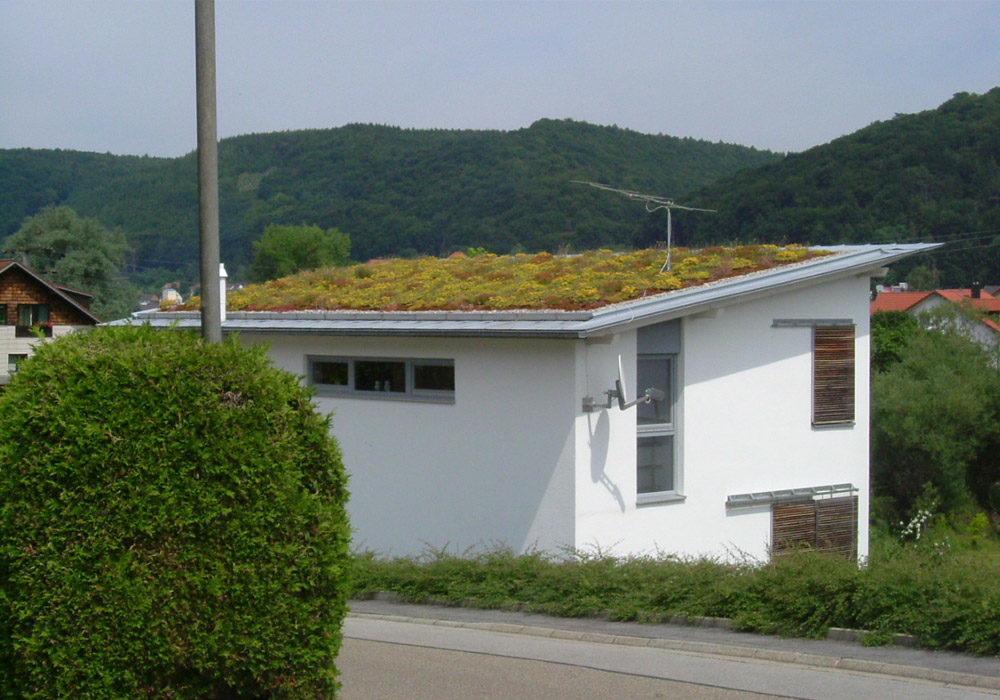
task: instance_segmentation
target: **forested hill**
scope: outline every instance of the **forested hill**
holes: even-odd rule
[[[693,244],[744,241],[823,243],[937,241],[949,243],[942,252],[909,260],[907,264],[937,267],[941,287],[966,286],[975,281],[1000,283],[1000,87],[982,95],[958,94],[937,109],[881,121],[852,134],[757,169],[736,173],[689,195],[682,204],[719,210],[716,214],[674,216],[673,230],[682,242]],[[905,264],[893,269],[907,271]]]
[[[517,131],[407,130],[386,126],[350,125],[341,128],[249,135],[222,140],[219,151],[222,254],[231,270],[247,264],[255,241],[268,224],[315,224],[325,228],[338,227],[352,237],[354,259],[417,253],[443,255],[459,248],[482,247],[495,251],[631,246],[646,222],[641,204],[570,182],[575,179],[602,181],[621,187],[678,196],[739,170],[776,161],[780,155],[745,147],[636,132],[566,120],[542,120]],[[176,159],[120,157],[73,151],[0,150],[0,239],[17,230],[23,219],[47,204],[66,204],[108,226],[122,226],[133,245],[137,269],[197,267],[197,169],[195,153]]]

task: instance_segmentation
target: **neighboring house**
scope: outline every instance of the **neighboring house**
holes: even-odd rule
[[[929,292],[907,292],[885,291],[878,294],[871,305],[872,314],[879,311],[904,311],[916,316],[932,312],[937,309],[956,307],[969,312],[956,317],[959,324],[976,340],[985,347],[992,350],[1000,349],[1000,300],[977,285],[969,289],[946,289]]]
[[[832,255],[584,311],[231,311],[224,313],[223,330],[249,343],[266,343],[273,361],[315,387],[319,409],[333,414],[333,427],[350,474],[350,511],[355,547],[392,555],[501,546],[558,553],[568,548],[621,555],[666,553],[760,558],[800,545],[834,549],[852,558],[867,556],[869,505],[869,283],[888,264],[933,244],[836,247]],[[199,327],[197,312],[155,312],[141,318],[157,327]],[[622,408],[614,392],[619,380],[629,401],[650,392],[651,402]]]
[[[0,260],[0,388],[9,383],[11,375],[15,373],[20,362],[32,354],[39,340],[36,332],[41,331],[45,337],[58,336],[82,327],[95,325],[101,321],[88,309],[93,295],[49,282],[28,267],[14,260]]]

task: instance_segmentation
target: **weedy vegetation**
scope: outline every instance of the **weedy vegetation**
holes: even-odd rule
[[[867,643],[886,643],[899,633],[917,636],[920,646],[1000,656],[1000,544],[975,521],[963,528],[940,522],[919,541],[903,542],[887,534],[877,534],[870,559],[862,566],[835,556],[804,551],[761,562],[744,557],[731,560],[666,556],[618,558],[605,553],[567,552],[559,557],[536,552],[519,555],[504,549],[456,554],[434,549],[416,558],[385,558],[369,551],[355,555],[355,597],[364,598],[382,590],[394,592],[407,601],[499,609],[511,609],[562,616],[603,616],[619,621],[660,622],[707,617],[730,618],[734,629],[787,636],[824,637],[831,626],[868,631]]]

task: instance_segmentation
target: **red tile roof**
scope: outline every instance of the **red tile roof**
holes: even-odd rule
[[[871,313],[882,311],[907,311],[925,299],[930,296],[931,292],[883,292],[878,294],[876,298],[871,305]]]
[[[988,313],[993,313],[1000,312],[1000,300],[986,292],[982,291],[979,298],[972,298],[970,289],[948,289],[946,290],[937,290],[936,293],[948,300],[956,303],[964,301],[971,303],[973,307]]]
[[[981,320],[984,324],[1000,334],[1000,299],[982,290],[979,298],[972,298],[972,291],[968,289],[943,289],[932,292],[881,292],[871,304],[871,312],[886,311],[908,311],[928,297],[935,294],[952,303],[968,303],[974,308],[989,315]]]

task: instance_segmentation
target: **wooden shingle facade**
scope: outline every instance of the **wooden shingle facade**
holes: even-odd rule
[[[7,384],[20,363],[33,353],[40,338],[57,336],[83,327],[96,325],[100,321],[89,309],[91,294],[52,283],[30,268],[16,260],[0,260],[0,386]]]

